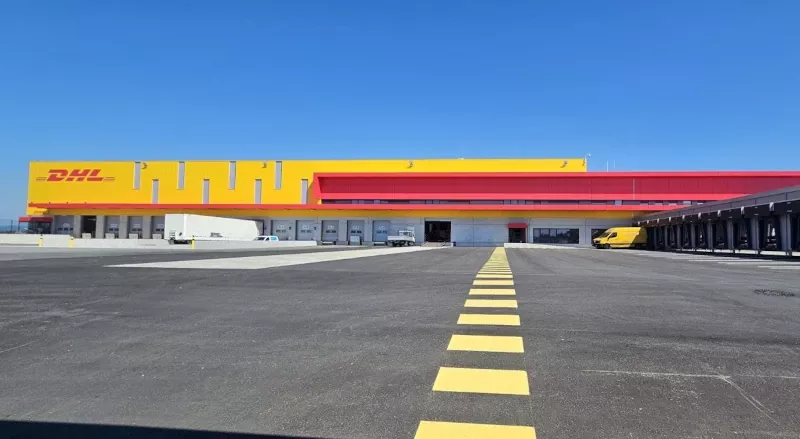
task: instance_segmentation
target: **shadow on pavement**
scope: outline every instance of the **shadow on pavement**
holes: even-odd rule
[[[94,424],[81,424],[49,422],[0,420],[0,439],[54,438],[109,439],[119,438],[134,439],[142,438],[155,439],[323,439],[317,438],[262,434],[256,434],[168,428]]]

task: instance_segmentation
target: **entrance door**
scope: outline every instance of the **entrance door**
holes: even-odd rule
[[[425,221],[425,242],[451,242],[451,221]]]
[[[521,228],[508,228],[508,236],[509,234],[508,241],[510,243],[526,243],[525,235],[526,236],[525,230],[527,229]]]
[[[90,234],[94,237],[96,226],[96,216],[83,216],[82,218],[81,231],[81,235],[86,234]]]

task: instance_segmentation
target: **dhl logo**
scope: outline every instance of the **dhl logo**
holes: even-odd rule
[[[108,177],[100,176],[101,169],[74,169],[70,170],[66,169],[49,169],[47,177],[37,177],[35,181],[58,182],[64,181],[71,182],[93,182],[114,181],[115,177]]]

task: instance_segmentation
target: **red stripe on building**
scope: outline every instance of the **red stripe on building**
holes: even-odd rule
[[[800,184],[800,172],[727,172],[597,173],[354,173],[330,173],[314,174],[313,196],[318,200],[544,200],[699,201],[711,201],[737,197]]]

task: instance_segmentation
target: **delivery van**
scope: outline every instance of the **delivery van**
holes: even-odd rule
[[[606,248],[631,248],[644,249],[647,245],[647,233],[645,228],[641,227],[614,227],[607,230],[592,240],[593,246],[599,249]]]

